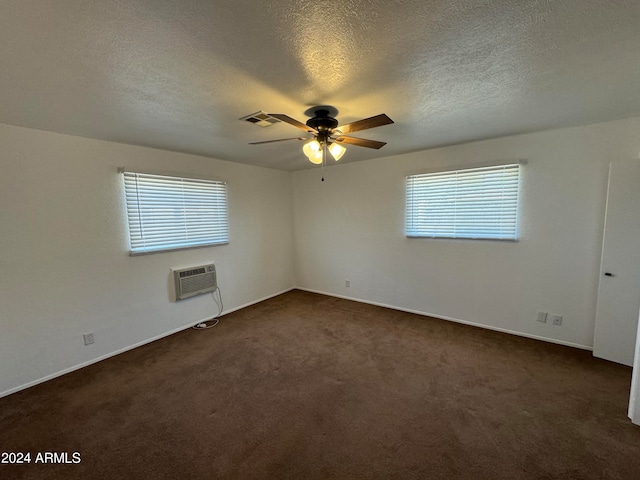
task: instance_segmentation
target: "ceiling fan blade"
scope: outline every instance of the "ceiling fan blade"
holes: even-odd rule
[[[385,145],[386,145],[386,142],[365,139],[353,137],[341,136],[335,139],[336,142],[341,143],[359,146],[370,148],[379,149]]]
[[[286,141],[293,140],[309,140],[309,138],[299,137],[292,137],[294,138],[289,138],[272,140],[255,142],[251,142],[248,144],[253,145],[254,145],[270,143]]]
[[[375,116],[364,119],[341,126],[339,126],[334,130],[344,134],[346,134],[354,132],[377,127],[389,124],[393,124],[395,122],[385,114],[380,114]]]
[[[269,113],[270,116],[278,119],[279,120],[294,126],[300,129],[310,133],[317,133],[317,130],[284,114],[273,114]]]

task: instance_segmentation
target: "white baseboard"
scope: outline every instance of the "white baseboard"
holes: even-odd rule
[[[358,302],[383,307],[414,314],[431,317],[490,330],[547,342],[580,349],[592,351],[594,347],[546,337],[539,336],[521,332],[483,324],[430,313],[372,301],[316,290],[297,286],[295,289]]]
[[[210,317],[204,319],[196,320],[186,325],[161,334],[115,351],[92,359],[82,363],[48,375],[22,385],[0,392],[0,398],[4,397],[17,392],[58,377],[101,361],[160,339],[190,328],[196,324],[210,320]],[[296,288],[292,287],[273,294],[244,304],[223,312],[221,317],[230,313],[288,292]]]
[[[283,294],[298,288],[294,286],[289,288],[288,288],[279,292],[267,296],[254,301],[252,301],[226,311],[222,314],[224,315],[228,314],[255,304]]]

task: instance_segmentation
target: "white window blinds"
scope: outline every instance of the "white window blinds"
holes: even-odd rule
[[[519,175],[519,164],[505,165],[407,176],[406,181],[406,237],[432,237],[486,239],[513,240],[517,239],[517,226]]]
[[[131,251],[131,255],[228,243],[228,220],[226,183],[219,181],[206,180],[130,172],[124,171],[124,180]]]

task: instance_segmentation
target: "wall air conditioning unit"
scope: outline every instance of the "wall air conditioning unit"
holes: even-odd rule
[[[175,291],[175,299],[176,301],[215,291],[217,288],[217,282],[215,266],[213,263],[204,265],[179,269],[171,269],[174,277]]]

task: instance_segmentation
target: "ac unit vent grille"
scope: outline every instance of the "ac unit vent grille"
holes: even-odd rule
[[[201,268],[185,271],[183,271],[179,272],[180,279],[181,278],[192,277],[192,276],[205,273],[205,269],[206,268],[202,267]]]
[[[202,294],[211,292],[217,289],[217,285],[216,272],[214,264],[198,266],[181,269],[172,269],[174,275],[176,300],[180,300]]]

